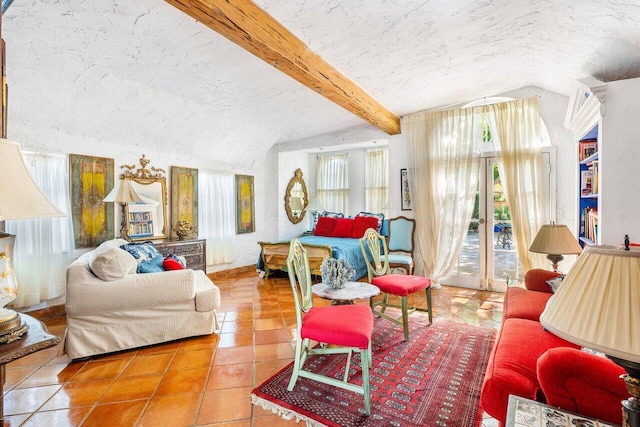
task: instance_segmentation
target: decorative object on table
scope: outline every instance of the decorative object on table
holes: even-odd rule
[[[191,168],[171,166],[171,215],[170,217],[174,224],[183,221],[192,224],[192,231],[196,236],[198,233],[198,170]],[[171,231],[179,237],[180,236],[175,228]]]
[[[114,206],[109,203],[103,203],[105,198],[114,187],[114,160],[109,158],[70,154],[69,159],[71,190],[72,219],[74,231],[75,248],[82,248],[97,247],[101,242],[114,238]]]
[[[531,245],[529,251],[537,253],[547,254],[547,259],[551,260],[553,271],[558,271],[558,264],[563,258],[563,254],[581,254],[582,248],[574,236],[566,225],[556,224],[552,222],[551,224],[546,224],[541,227]]]
[[[120,203],[122,211],[121,216],[121,225],[119,233],[119,237],[127,240],[131,240],[127,223],[126,205],[129,203],[144,203],[141,197],[132,187],[132,181],[128,180],[124,180],[120,179],[116,184],[112,190],[103,200],[105,203]]]
[[[193,231],[193,226],[189,221],[181,220],[176,223],[174,227],[174,231],[180,240],[183,240],[187,238]]]
[[[624,368],[628,372],[623,377],[631,397],[623,402],[623,426],[640,426],[640,340],[636,339],[640,334],[640,311],[637,304],[640,299],[640,250],[625,250],[611,246],[592,246],[586,247],[541,315],[540,322],[550,332],[573,343],[604,353],[613,361]]]
[[[330,257],[323,260],[320,268],[322,275],[322,282],[336,289],[345,287],[347,283],[355,274],[355,270],[352,268],[347,260]]]
[[[239,234],[251,233],[255,231],[255,219],[254,196],[254,177],[247,175],[235,175],[236,181],[236,233]]]
[[[615,427],[611,424],[560,409],[535,401],[514,395],[509,395],[509,404],[507,416],[506,427],[536,427],[540,426],[567,427]]]
[[[389,322],[376,317],[372,337],[373,363],[370,371],[376,376],[370,380],[378,388],[371,395],[371,417],[363,417],[361,410],[361,396],[304,378],[298,379],[298,386],[290,393],[286,389],[293,367],[293,362],[254,389],[251,396],[252,403],[287,419],[304,420],[309,425],[348,426],[481,426],[483,412],[478,404],[480,392],[495,333],[493,329],[437,320],[430,327],[426,316],[416,316],[410,324],[411,338],[404,343],[402,331]],[[338,356],[326,356],[325,360],[319,362],[313,370],[340,378],[344,371],[344,365],[335,361]],[[361,380],[361,373],[359,369],[352,374],[351,380]],[[428,353],[428,358],[421,357]]]
[[[401,174],[400,178],[401,186],[401,193],[400,191],[401,199],[401,210],[412,210],[411,186],[411,182],[410,171],[407,169],[401,169]]]
[[[18,143],[0,138],[0,195],[0,343],[10,343],[20,338],[27,331],[27,325],[21,321],[20,315],[12,310],[5,307],[16,298],[19,290],[14,268],[14,245],[16,236],[3,232],[5,220],[52,217],[62,217],[66,215],[48,201],[31,177],[22,157]]]
[[[128,229],[128,236],[132,240],[162,239],[168,237],[167,204],[167,189],[164,169],[154,167],[146,168],[151,161],[143,154],[139,161],[141,167],[137,168],[133,165],[122,165],[120,179],[131,182],[131,186],[143,201],[138,203],[128,202],[125,205],[126,218]]]

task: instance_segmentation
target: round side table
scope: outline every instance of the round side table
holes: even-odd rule
[[[335,305],[354,304],[354,299],[367,299],[377,295],[380,293],[379,287],[363,282],[348,282],[344,288],[336,289],[324,283],[316,284],[312,286],[312,292],[316,295],[322,298],[331,300],[331,305]]]

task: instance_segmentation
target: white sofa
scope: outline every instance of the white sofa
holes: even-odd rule
[[[220,307],[220,291],[203,271],[188,269],[153,273],[136,274],[137,261],[133,256],[118,247],[129,242],[121,239],[115,239],[106,242],[73,262],[67,269],[66,303],[67,325],[64,348],[69,358],[74,359],[150,345],[187,337],[210,334],[220,329],[215,310]]]

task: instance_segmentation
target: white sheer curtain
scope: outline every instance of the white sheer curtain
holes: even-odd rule
[[[349,206],[348,200],[349,186],[349,173],[348,154],[337,154],[339,155],[318,156],[317,161],[317,195],[320,200],[325,211],[337,212],[347,214]]]
[[[74,242],[69,193],[69,178],[67,156],[60,154],[47,154],[23,152],[25,162],[35,182],[49,200],[68,216],[67,217],[17,220],[6,222],[5,227],[8,233],[16,235],[16,241],[14,249],[15,269],[20,293],[11,305],[16,308],[31,307],[44,301],[58,297],[65,293],[66,281],[66,269],[74,255]]]
[[[382,212],[387,214],[389,173],[388,160],[388,149],[369,150],[365,154],[365,210],[369,212],[376,213]]]
[[[480,121],[482,112],[480,108],[463,109],[434,112],[423,112],[405,116],[402,120],[402,127],[408,138],[409,152],[413,170],[412,195],[412,204],[417,222],[417,245],[424,264],[424,274],[437,284],[452,271],[463,242],[473,210],[474,199],[479,177],[481,130]]]
[[[198,175],[198,223],[199,236],[206,239],[206,253],[207,257],[206,264],[210,265],[228,263],[235,260],[235,200],[234,196],[235,178],[233,174],[225,174],[200,171]]]
[[[545,268],[545,256],[529,252],[528,248],[543,224],[548,223],[547,212],[542,182],[542,140],[538,107],[538,101],[536,97],[491,105],[488,107],[495,119],[495,128],[494,137],[499,140],[502,157],[499,163],[501,180],[511,214],[513,232],[520,261],[525,272],[534,267]]]

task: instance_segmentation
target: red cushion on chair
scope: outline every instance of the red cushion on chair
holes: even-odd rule
[[[337,222],[332,234],[332,237],[336,237],[351,238],[352,236],[352,231],[354,223],[354,219],[344,218],[337,218]]]
[[[381,292],[403,297],[416,292],[427,289],[430,285],[430,279],[420,276],[397,274],[391,274],[387,275],[374,277],[371,283],[379,288]]]
[[[331,237],[337,221],[337,219],[332,217],[320,217],[314,230],[314,235],[319,236]]]
[[[373,316],[369,306],[361,305],[344,305],[340,306],[328,306],[314,307],[304,315],[302,320],[301,337],[324,343],[363,349],[367,349],[372,336],[373,324]]]

